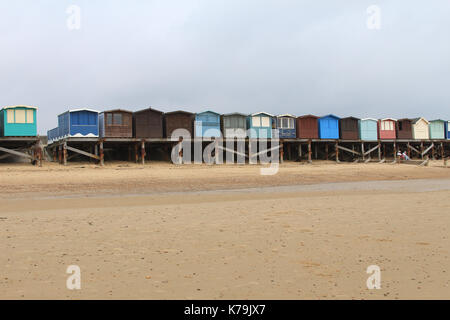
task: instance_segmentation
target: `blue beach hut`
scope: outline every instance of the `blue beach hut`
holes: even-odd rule
[[[276,127],[278,131],[279,138],[296,138],[296,118],[294,115],[286,114],[282,114],[284,115],[279,115],[276,117],[277,121],[276,123]]]
[[[265,112],[258,112],[252,114],[247,117],[247,127],[249,131],[249,138],[256,139],[272,139],[272,131],[273,127],[272,123],[273,115]]]
[[[221,136],[220,123],[220,114],[212,111],[204,111],[206,112],[197,113],[195,116],[194,131],[195,137],[205,137],[203,138],[219,137]]]
[[[339,120],[340,118],[334,115],[330,114],[322,117],[318,119],[319,133],[319,138],[322,139],[339,139]]]
[[[25,106],[19,105],[17,106],[11,106],[3,107],[0,111],[0,136],[6,137],[11,136],[37,136],[37,123],[36,118],[37,112],[37,108],[32,106]]]
[[[58,118],[59,138],[72,137],[99,137],[99,122],[98,120],[99,112],[95,110],[89,109],[73,109],[65,112],[59,115]]]

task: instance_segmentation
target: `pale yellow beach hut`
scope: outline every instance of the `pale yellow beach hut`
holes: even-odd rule
[[[412,129],[413,139],[418,140],[428,140],[429,138],[429,121],[421,117],[421,118],[412,119]]]

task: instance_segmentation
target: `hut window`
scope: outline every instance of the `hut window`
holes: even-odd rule
[[[261,118],[256,116],[254,117],[252,117],[252,123],[253,127],[260,127],[261,125]]]
[[[122,114],[118,113],[115,113],[114,116],[114,124],[118,125],[122,125]]]
[[[107,119],[107,125],[112,125],[113,123],[113,117],[111,113],[107,113],[106,115]]]
[[[29,123],[34,123],[34,111],[32,110],[27,110],[26,113],[26,122]]]
[[[261,120],[261,126],[264,127],[268,127],[270,126],[269,119],[268,117],[262,117]]]
[[[12,109],[7,109],[7,123],[14,123],[14,110]]]
[[[398,122],[398,126],[400,131],[403,130],[403,123],[402,122]]]
[[[26,122],[25,115],[25,110],[21,109],[17,109],[19,110],[15,110],[15,123],[24,123]]]

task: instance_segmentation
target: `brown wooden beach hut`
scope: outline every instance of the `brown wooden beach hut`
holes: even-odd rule
[[[305,116],[301,116],[297,117],[297,138],[306,139],[317,139],[319,138],[318,129],[318,117],[313,115],[303,115]]]
[[[163,112],[150,108],[148,108],[143,110],[137,111],[133,113],[133,134],[135,138],[163,138]]]
[[[412,128],[412,121],[411,119],[403,118],[405,119],[401,119],[397,120],[396,127],[397,135],[397,139],[413,139]]]
[[[133,134],[133,114],[131,111],[119,109],[115,109],[102,112],[99,116],[99,131],[100,137],[132,138]]]
[[[354,117],[345,117],[347,118],[343,118],[339,119],[339,121],[340,139],[347,140],[359,140],[359,119]]]
[[[177,111],[169,112],[164,114],[165,137],[170,138],[174,130],[179,129],[186,129],[189,133],[192,138],[194,137],[193,132],[194,121],[195,115],[189,112],[179,110]]]

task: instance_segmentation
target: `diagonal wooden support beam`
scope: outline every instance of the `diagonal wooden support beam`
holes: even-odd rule
[[[429,150],[430,150],[434,147],[434,143],[432,143],[427,149],[423,151],[421,155],[423,156],[429,152]]]
[[[67,146],[66,145],[66,149],[73,152],[78,153],[85,156],[93,158],[97,160],[100,160],[100,157],[95,155],[79,149],[73,147]]]
[[[420,151],[409,144],[408,143],[407,147],[419,154],[421,154],[421,152]]]
[[[5,147],[0,147],[0,151],[13,155],[19,156],[20,157],[24,157],[33,160],[33,157],[30,155],[26,153],[20,152],[10,149],[4,148]]]
[[[337,148],[351,153],[361,156],[361,153],[345,147],[337,145]]]
[[[379,148],[379,145],[376,146],[365,152],[364,151],[364,155],[367,155]]]

